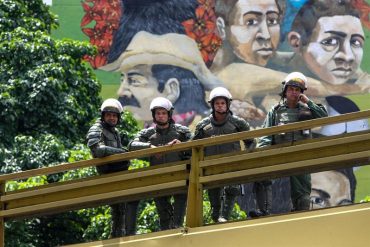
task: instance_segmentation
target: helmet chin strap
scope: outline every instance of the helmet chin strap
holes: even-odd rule
[[[161,122],[155,121],[156,124],[162,126],[164,126],[168,124],[170,122]]]
[[[103,120],[103,123],[108,126],[112,128],[116,127],[118,123],[116,124],[112,124]]]
[[[228,112],[228,110],[223,112],[218,111],[214,111],[217,112],[219,114],[227,114]]]

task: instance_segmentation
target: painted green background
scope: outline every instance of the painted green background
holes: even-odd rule
[[[53,0],[53,4],[50,9],[59,16],[60,28],[52,32],[53,37],[60,39],[67,38],[88,41],[88,37],[82,33],[80,25],[81,20],[84,14],[80,1],[74,0]],[[117,97],[116,92],[119,86],[120,80],[120,74],[118,73],[107,72],[96,70],[97,77],[103,85],[101,95],[103,99],[110,97]],[[370,192],[368,188],[370,188],[370,166],[365,166],[355,171],[358,182],[356,193],[356,201],[363,199],[366,195],[370,195]],[[366,40],[364,50],[364,55],[361,67],[370,74],[370,30],[365,30],[365,36]],[[363,95],[352,95],[347,97],[351,99],[362,109],[370,109],[370,94],[365,94]],[[369,4],[370,0],[368,0]]]

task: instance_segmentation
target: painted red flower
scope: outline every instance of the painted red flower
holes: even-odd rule
[[[86,56],[84,59],[89,62],[94,69],[96,69],[106,64],[107,62],[107,58],[106,54],[104,55],[99,54],[93,57],[89,56]]]
[[[182,23],[185,29],[186,34],[190,37],[195,40],[201,53],[203,59],[207,65],[207,67],[211,65],[217,51],[221,45],[221,40],[218,35],[215,34],[216,23],[216,18],[214,10],[215,2],[214,0],[198,0],[199,4],[200,4],[196,10],[196,19],[187,20]]]
[[[214,33],[210,33],[212,34],[205,35],[196,39],[197,44],[203,58],[203,59],[207,65],[211,65],[212,62],[217,52],[217,51],[221,45],[222,41],[220,37]]]
[[[97,68],[106,64],[107,60],[107,55],[109,52],[112,43],[114,32],[118,29],[119,25],[119,21],[122,13],[121,12],[120,0],[86,0],[82,2],[82,6],[85,12],[85,14],[81,21],[81,28],[95,21],[95,24],[93,28],[82,28],[83,33],[85,33],[89,38],[91,44],[96,46],[98,50],[98,54],[94,57],[86,57],[86,60],[89,61],[93,68]]]
[[[208,11],[211,11],[212,9],[212,12],[215,6],[215,0],[198,0],[198,3],[202,6]]]
[[[104,30],[105,29],[100,30],[95,28],[83,28],[82,30],[90,39],[90,43],[97,46],[98,50],[99,53],[104,52],[104,53],[108,53],[111,45],[112,44],[113,34]]]
[[[194,36],[198,37],[213,32],[215,29],[214,13],[209,13],[204,7],[200,6],[196,9],[196,19],[191,19],[187,20],[182,23],[185,28],[186,33],[190,36]]]
[[[370,30],[370,6],[366,1],[362,0],[353,0],[352,3],[352,4],[361,14],[360,13],[360,18],[362,23],[366,28]]]
[[[82,5],[85,12],[85,15],[84,15],[80,24],[81,27],[86,25],[93,21],[101,21],[101,17],[99,13],[99,9],[95,8],[95,6],[91,6],[87,4],[84,2],[82,2]]]

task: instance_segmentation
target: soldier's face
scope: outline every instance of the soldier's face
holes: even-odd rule
[[[242,60],[248,63],[264,66],[276,51],[279,41],[280,34],[279,15],[279,11],[277,6],[275,0],[239,0],[229,14],[229,27],[226,31],[227,38],[233,49],[233,52]]]
[[[286,98],[288,102],[293,102],[297,103],[299,99],[299,97],[301,93],[301,89],[298,87],[292,86],[288,85],[290,86],[287,86],[286,93]]]
[[[309,44],[303,48],[302,53],[303,58],[309,69],[321,79],[332,84],[343,84],[355,74],[359,67],[363,56],[364,34],[360,21],[358,18],[351,16],[334,16],[332,17],[321,17],[317,23],[310,38]]]
[[[339,172],[335,171],[327,171],[323,172],[311,174],[311,179],[312,185],[311,196],[312,208],[322,208],[327,207],[344,205],[351,204],[351,196],[350,185],[349,181],[346,176]]]
[[[116,126],[118,122],[118,115],[117,113],[109,112],[105,112],[103,117],[104,121],[105,122],[109,124],[111,126]]]
[[[121,83],[121,85],[118,91],[119,100],[126,109],[133,113],[134,117],[141,120],[146,121],[152,121],[152,117],[150,109],[150,104],[153,98],[160,97],[167,97],[158,91],[158,82],[151,72],[152,65],[138,65],[128,70],[123,72],[124,77]]]
[[[163,125],[164,124],[168,123],[169,119],[168,111],[166,109],[162,108],[157,108],[156,110],[155,108],[155,113],[154,115],[156,122]]]
[[[219,97],[214,100],[214,107],[215,111],[219,113],[223,113],[227,112],[227,102],[223,97]]]

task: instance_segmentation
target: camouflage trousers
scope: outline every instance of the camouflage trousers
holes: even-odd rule
[[[231,185],[233,186],[228,186],[221,188],[208,189],[208,194],[211,206],[211,215],[212,219],[214,222],[218,222],[221,217],[227,220],[229,219],[235,203],[236,201],[236,197],[241,194],[240,185]]]
[[[111,237],[113,238],[125,236],[134,235],[136,234],[136,227],[137,209],[139,201],[132,201],[134,202],[121,203],[110,205],[111,207],[112,226],[111,233]]]
[[[302,175],[290,176],[291,192],[291,198],[293,206],[293,210],[296,211],[305,210],[309,210],[310,206],[311,181],[311,175],[309,174],[306,174]]]
[[[183,226],[184,214],[185,216],[186,202],[187,198],[186,194],[178,194],[173,196],[174,201],[172,205],[171,200],[171,196],[159,197],[154,199],[159,217],[161,230],[173,229],[178,228]]]

